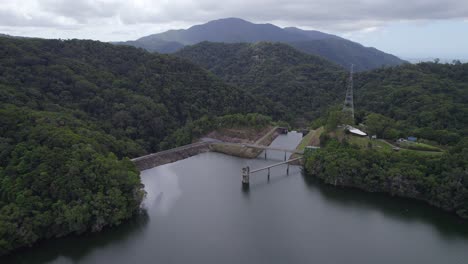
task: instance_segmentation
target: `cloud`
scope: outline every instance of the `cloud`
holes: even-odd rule
[[[394,0],[293,0],[286,1],[276,0],[239,1],[227,0],[222,1],[207,0],[189,1],[185,0],[173,1],[158,1],[158,5],[145,0],[134,3],[124,2],[125,12],[120,13],[124,23],[160,23],[170,21],[207,21],[213,19],[225,17],[239,17],[254,21],[263,22],[279,20],[292,23],[301,22],[309,26],[319,25],[323,26],[327,25],[331,28],[352,29],[362,26],[368,27],[391,21],[403,20],[447,19],[468,18],[468,5],[467,1],[451,0],[442,1],[438,0],[407,0],[398,2]]]
[[[162,31],[170,28],[175,25],[184,26],[206,22],[213,19],[228,17],[238,17],[258,23],[272,23],[284,26],[295,26],[334,32],[350,32],[374,29],[396,21],[413,21],[457,19],[468,20],[468,2],[457,0],[400,0],[284,0],[159,0],[53,0],[0,0],[0,27],[37,27],[48,28],[52,31],[64,28],[89,31],[107,24],[109,32],[130,29],[135,30],[135,26],[142,25]]]
[[[43,0],[39,2],[39,7],[42,12],[53,14],[57,16],[65,17],[76,21],[79,23],[85,23],[94,19],[110,18],[116,16],[120,11],[120,9],[123,3],[122,1],[102,0]]]

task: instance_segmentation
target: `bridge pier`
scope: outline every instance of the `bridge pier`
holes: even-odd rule
[[[287,165],[286,174],[289,175],[290,162],[291,162],[302,159],[304,157],[299,157],[297,158],[296,158],[285,161],[267,166],[262,168],[256,169],[255,169],[251,171],[249,167],[246,167],[242,169],[242,183],[244,187],[248,187],[249,183],[249,178],[251,173],[255,173],[263,170],[267,170],[268,174],[267,173],[268,182],[270,179],[270,168],[285,164]]]
[[[245,188],[249,188],[250,169],[250,167],[248,166],[243,168],[242,169],[242,187]]]

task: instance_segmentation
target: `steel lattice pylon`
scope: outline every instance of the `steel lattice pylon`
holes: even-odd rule
[[[348,82],[346,94],[343,108],[343,112],[348,115],[347,116],[346,121],[350,122],[349,125],[350,125],[354,123],[354,112],[353,93],[353,65],[354,67],[353,63],[351,66],[350,73],[349,81]],[[350,120],[347,119],[350,118]]]

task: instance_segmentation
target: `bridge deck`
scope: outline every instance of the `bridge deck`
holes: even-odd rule
[[[206,141],[204,142],[199,142],[191,144],[185,145],[167,150],[162,151],[135,158],[131,159],[132,162],[135,162],[140,160],[145,159],[149,157],[161,155],[171,153],[188,149],[205,145],[208,145],[212,142]]]
[[[296,158],[285,161],[278,163],[273,164],[265,167],[249,171],[251,172],[249,173],[254,173],[259,171],[268,169],[272,167],[274,167],[292,162],[303,158],[304,157],[299,157],[297,158]]]
[[[243,143],[245,144],[239,143],[229,143],[224,142],[220,143],[213,143],[216,144],[222,144],[226,145],[239,146],[243,147],[260,149],[265,150],[271,150],[280,151],[297,154],[303,154],[303,152],[301,151],[293,150],[289,149],[279,148],[272,147],[259,145],[253,144],[249,144]]]

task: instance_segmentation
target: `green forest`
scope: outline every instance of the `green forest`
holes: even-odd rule
[[[279,109],[286,114],[285,119],[299,126],[304,126],[310,121],[325,113],[330,105],[342,102],[344,95],[343,87],[345,87],[346,71],[340,66],[319,57],[303,53],[285,44],[261,42],[253,44],[243,43],[232,44],[203,42],[196,45],[186,47],[175,53],[175,55],[189,60],[209,70],[228,83],[244,89],[248,93],[260,96],[261,100],[271,100],[278,104]]]
[[[341,107],[344,98],[347,75],[346,70],[324,59],[302,53],[287,45],[275,43],[236,44],[203,43],[182,49],[175,55],[152,54],[141,49],[83,40],[52,40],[0,37],[0,255],[44,239],[92,231],[119,224],[138,212],[145,193],[138,172],[130,158],[190,143],[208,132],[222,127],[263,126],[272,122],[286,121],[298,127],[330,123],[330,114]],[[362,72],[355,75],[356,124],[363,123],[372,133],[389,140],[410,136],[415,136],[443,149],[442,155],[425,156],[404,152],[381,152],[356,146],[346,141],[339,143],[335,139],[324,140],[322,149],[308,158],[305,167],[310,176],[318,177],[329,183],[424,200],[464,217],[468,217],[468,160],[468,64],[421,63]]]
[[[353,187],[372,192],[382,192],[397,196],[419,199],[445,210],[454,212],[461,217],[468,219],[468,175],[467,171],[468,165],[468,139],[465,138],[454,146],[449,152],[439,156],[423,155],[412,152],[390,152],[360,147],[345,141],[340,142],[335,139],[331,139],[323,143],[322,148],[309,156],[305,163],[305,169],[309,177],[317,177],[326,183],[338,186]]]
[[[454,145],[463,138],[468,136],[468,65],[457,62],[453,64],[443,64],[430,62],[413,65],[409,64],[398,67],[378,69],[373,71],[356,74],[355,79],[355,95],[356,123],[365,122],[366,116],[370,113],[375,113],[385,116],[388,127],[382,132],[389,133],[401,132],[398,136],[411,135],[436,142],[443,145]]]
[[[309,176],[319,178],[329,184],[359,188],[371,192],[382,192],[397,196],[413,198],[425,201],[437,207],[453,212],[464,218],[468,218],[468,64],[455,63],[451,64],[441,64],[433,62],[377,70],[357,74],[355,80],[356,124],[361,123],[366,131],[390,142],[410,136],[418,137],[418,143],[408,143],[409,149],[422,151],[387,151],[373,147],[372,140],[364,147],[353,143],[352,136],[340,140],[326,133],[321,136],[322,148],[306,159],[305,168]],[[334,110],[321,120],[329,132],[334,130],[340,123],[340,110]]]
[[[89,231],[98,231],[107,226],[117,225],[137,212],[144,193],[136,167],[127,159],[179,144],[191,143],[186,140],[174,141],[165,138],[189,124],[203,117],[214,117],[228,114],[260,112],[279,117],[273,104],[263,103],[255,97],[233,86],[227,85],[211,73],[186,61],[170,56],[153,54],[132,47],[121,47],[94,41],[0,38],[0,232],[0,255],[22,246],[29,245],[42,239]]]

